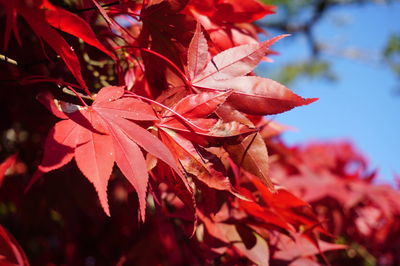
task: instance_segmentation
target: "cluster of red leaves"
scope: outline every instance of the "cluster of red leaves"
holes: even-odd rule
[[[293,171],[301,172],[301,165],[290,161],[296,154],[274,144],[274,156],[281,156],[270,173],[266,140],[279,129],[273,122],[264,120],[263,116],[284,112],[316,100],[302,98],[275,81],[254,75],[253,70],[263,60],[267,61],[273,44],[284,36],[279,36],[263,42],[258,42],[257,33],[262,31],[251,22],[273,12],[273,8],[253,0],[242,1],[228,0],[189,1],[185,0],[99,2],[87,0],[68,6],[63,1],[27,0],[12,1],[0,0],[5,22],[4,53],[18,62],[18,66],[6,65],[5,76],[17,78],[9,84],[17,92],[7,91],[6,113],[10,115],[12,122],[20,122],[32,136],[28,141],[17,142],[19,132],[5,128],[14,142],[3,149],[19,151],[24,170],[13,171],[29,180],[10,181],[2,186],[3,214],[12,224],[13,231],[34,264],[55,263],[78,264],[97,262],[140,265],[167,264],[173,265],[214,263],[267,265],[271,262],[296,265],[328,261],[323,252],[346,247],[333,242],[337,229],[323,228],[323,222],[332,217],[316,216],[308,202],[321,199],[311,193],[297,197],[298,188],[288,183]],[[1,261],[17,264],[28,264],[24,254],[8,232],[1,228]],[[36,111],[28,110],[38,102],[31,101],[34,96],[59,120],[51,128],[45,140],[41,137],[49,122],[42,110]],[[56,62],[33,64],[20,64],[39,55],[50,59],[54,53]],[[370,223],[360,218],[355,224],[365,234],[371,234]],[[15,154],[0,166],[0,181],[15,159]],[[304,163],[309,172],[318,171],[318,165],[311,158]],[[372,211],[365,208],[354,212],[360,217]],[[45,147],[42,156],[35,150],[42,141]],[[27,52],[25,38],[37,53]],[[389,234],[387,229],[379,238],[384,239]],[[28,121],[30,116],[38,119],[33,123]],[[382,214],[394,214],[391,208]],[[94,187],[84,182],[82,174]],[[21,47],[8,45],[14,41]],[[322,165],[326,172],[330,166]]]
[[[343,142],[335,143],[316,143],[301,147],[288,147],[280,142],[269,141],[268,146],[273,158],[271,165],[270,172],[277,182],[299,197],[305,200],[311,204],[320,221],[324,221],[325,227],[331,233],[339,237],[338,241],[348,246],[347,250],[330,257],[330,261],[335,265],[358,265],[363,263],[369,265],[396,265],[400,263],[399,251],[400,237],[400,192],[387,185],[377,185],[372,183],[377,173],[368,171],[366,159],[354,150],[351,144]]]

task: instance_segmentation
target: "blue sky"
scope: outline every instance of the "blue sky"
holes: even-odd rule
[[[353,60],[335,55],[324,55],[324,59],[329,60],[339,80],[333,83],[321,80],[314,80],[302,79],[295,83],[290,88],[303,97],[317,97],[321,100],[306,107],[301,107],[285,113],[277,115],[275,119],[280,122],[295,127],[298,131],[288,132],[283,135],[284,140],[290,144],[303,143],[312,141],[339,140],[348,140],[355,144],[356,148],[366,156],[372,169],[379,169],[379,182],[388,183],[393,183],[393,173],[400,173],[400,120],[400,95],[395,93],[396,80],[390,69],[376,59],[386,42],[388,36],[392,33],[400,33],[400,2],[388,5],[374,4],[339,7],[332,9],[317,26],[315,33],[319,41],[330,45],[336,49],[354,48],[362,52],[373,60]],[[306,40],[300,36],[290,36],[291,40],[283,40],[273,47],[282,54],[274,58],[275,64],[279,65],[291,62],[295,59],[308,59],[308,52]],[[260,75],[269,76],[266,71]],[[269,69],[275,66],[270,64]],[[339,20],[342,24],[338,25]]]

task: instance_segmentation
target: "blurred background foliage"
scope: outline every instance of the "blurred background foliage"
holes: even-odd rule
[[[305,59],[297,60],[285,63],[280,69],[276,71],[273,78],[285,84],[289,85],[296,82],[300,78],[321,79],[333,82],[341,77],[333,70],[331,62],[323,55],[333,53],[346,58],[376,65],[384,65],[389,67],[398,80],[397,91],[400,92],[400,32],[394,32],[387,38],[385,47],[377,56],[372,56],[369,52],[347,47],[334,47],[320,39],[318,35],[315,33],[315,29],[326,16],[330,12],[335,12],[335,8],[340,7],[370,5],[380,5],[384,4],[389,5],[395,2],[400,2],[397,0],[261,0],[267,4],[277,5],[277,14],[266,19],[258,21],[257,24],[271,33],[290,33],[295,37],[300,36],[306,39],[308,44],[308,55]],[[344,19],[337,19],[334,23],[339,24],[335,26],[345,27],[347,23]]]
[[[400,78],[400,33],[395,34],[394,32],[389,38],[386,45],[384,51],[383,49],[383,54],[385,62],[388,64],[393,71],[399,80]]]

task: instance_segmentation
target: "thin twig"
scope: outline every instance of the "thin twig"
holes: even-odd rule
[[[7,57],[7,56],[0,54],[0,60],[1,60],[14,65],[17,66],[18,66],[18,62],[12,59]]]
[[[185,117],[174,110],[154,100],[136,94],[130,91],[125,91],[129,96],[134,97],[147,101],[156,105],[162,108],[167,110],[176,115],[176,116],[187,124],[199,130],[204,132],[208,132],[209,130],[203,128],[195,124]]]
[[[96,10],[97,8],[98,7],[94,6],[92,7],[81,9],[74,10],[75,13],[77,13],[89,11]],[[120,4],[119,0],[108,4],[104,4],[100,6],[104,8],[107,7],[113,6],[119,4]]]
[[[78,97],[78,98],[81,102],[83,105],[87,107],[88,106],[84,100],[82,98],[83,95],[79,93],[70,86],[68,86],[68,90],[70,90],[74,95]],[[64,87],[63,90],[63,92],[66,92],[67,91]],[[87,95],[86,97],[88,97]]]
[[[89,96],[81,94],[82,93],[77,92],[70,86],[66,87],[63,87],[62,91],[67,94],[73,96],[80,96],[77,98],[82,98],[93,101],[93,98],[89,97]]]
[[[192,92],[193,92],[193,88],[191,83],[189,80],[180,68],[173,62],[170,59],[163,55],[157,52],[146,48],[133,46],[122,46],[117,49],[128,48],[138,49],[140,50],[153,55],[156,56],[161,59],[165,62],[169,64],[179,75],[187,88]]]

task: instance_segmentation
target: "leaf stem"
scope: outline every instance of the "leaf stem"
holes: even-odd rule
[[[95,6],[87,8],[79,9],[74,10],[75,13],[85,12],[87,11],[91,11],[97,9],[97,7]],[[112,6],[120,4],[119,0],[114,2],[106,4],[102,4],[101,7],[103,8]]]
[[[123,27],[113,18],[109,17],[106,11],[101,5],[96,2],[96,0],[92,0],[92,1],[103,17],[107,23],[111,31],[112,31],[112,26],[115,25],[122,31],[132,38],[135,39],[135,37],[128,31]]]
[[[70,88],[71,91],[79,98],[84,98],[89,99],[93,101],[94,100],[89,93],[88,96],[83,95],[75,91],[76,90],[72,88],[82,89],[80,86],[67,82],[61,80],[45,77],[47,76],[42,76],[39,75],[35,76],[29,76],[28,78],[21,81],[21,84],[27,84],[41,82],[53,82],[57,84],[58,86],[62,86]],[[87,93],[85,89],[84,91]]]
[[[186,76],[179,67],[168,58],[163,55],[159,53],[146,48],[138,48],[142,51],[146,51],[144,52],[150,53],[157,56],[162,59],[175,69],[181,77],[187,88],[189,88],[190,91],[192,87],[192,86],[190,82]]]
[[[84,100],[83,99],[83,98],[91,100],[94,100],[88,96],[84,95],[83,95],[79,93],[74,89],[70,86],[67,86],[63,88],[63,92],[69,95],[75,96],[78,97],[78,98],[84,106],[88,106]]]
[[[135,97],[152,103],[169,111],[175,115],[186,123],[201,131],[208,132],[208,130],[200,127],[193,123],[189,120],[183,116],[172,109],[158,102],[148,98],[132,93],[134,92],[128,91],[124,91],[133,97]]]
[[[140,50],[154,55],[160,58],[167,63],[173,68],[177,71],[185,85],[191,92],[193,92],[191,83],[181,69],[167,57],[159,53],[149,49],[140,47],[132,46],[122,46],[117,49],[130,48],[138,49]]]
[[[22,85],[23,84],[26,84],[38,82],[53,82],[59,85],[70,86],[76,88],[82,88],[78,85],[74,84],[57,79],[52,78],[50,77],[39,75],[31,75],[21,80]]]
[[[255,139],[257,135],[257,133],[255,133],[250,142],[245,149],[245,150],[240,161],[239,165],[241,168],[244,162],[244,160],[249,150]]]

